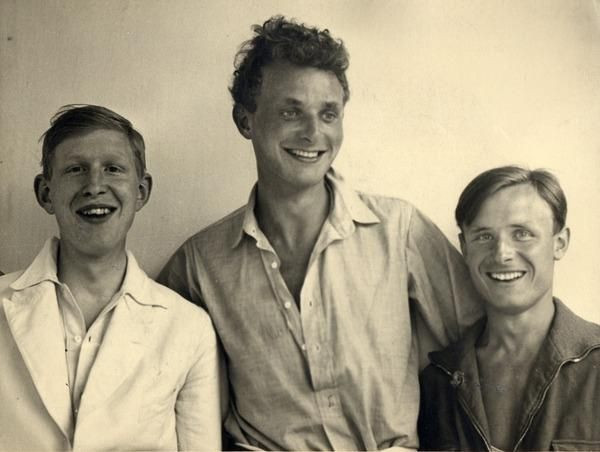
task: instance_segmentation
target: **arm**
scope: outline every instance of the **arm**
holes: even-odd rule
[[[476,321],[482,314],[482,304],[471,282],[467,268],[462,257],[436,226],[415,208],[411,217],[407,241],[407,260],[409,276],[408,286],[409,294],[416,319],[415,324],[420,343],[421,368],[425,365],[427,352],[433,349],[438,349],[459,338],[467,327]]]
[[[173,255],[157,276],[156,281],[161,284],[173,290],[186,299],[206,310],[206,307],[203,301],[197,273],[198,271],[194,257],[194,249],[186,241]]]
[[[179,450],[221,450],[221,426],[220,375],[219,355],[214,329],[204,327],[205,334],[196,353],[196,360],[186,376],[185,382],[178,395],[175,407],[176,421],[176,428]]]

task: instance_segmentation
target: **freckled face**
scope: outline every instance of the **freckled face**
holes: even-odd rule
[[[259,181],[267,182],[282,190],[298,190],[322,183],[325,174],[336,157],[343,140],[343,114],[344,110],[343,89],[336,76],[331,72],[309,67],[302,67],[280,62],[263,67],[263,79],[259,94],[256,99],[257,107],[255,113],[246,113],[248,122],[248,137],[252,140],[257,163]]]
[[[85,134],[66,139],[57,146],[52,157],[51,175],[50,180],[45,180],[41,175],[37,186],[38,200],[47,212],[56,216],[61,238],[61,249],[69,248],[76,252],[92,255],[99,255],[124,251],[127,233],[133,221],[136,212],[144,206],[149,196],[150,184],[150,176],[146,175],[140,179],[136,170],[134,155],[127,137],[118,131],[110,130],[96,130]]]
[[[540,303],[552,303],[552,294],[554,262],[563,256],[568,245],[568,228],[555,234],[552,211],[548,205],[530,184],[521,184],[505,188],[492,195],[483,203],[477,216],[470,226],[464,226],[461,236],[461,247],[475,286],[486,301],[489,309],[494,309],[507,314],[517,314],[530,309]]]

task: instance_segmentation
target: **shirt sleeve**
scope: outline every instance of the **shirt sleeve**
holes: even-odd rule
[[[186,299],[207,310],[203,300],[200,285],[198,279],[198,270],[196,269],[194,250],[190,243],[186,242],[177,250],[160,272],[156,279],[157,282],[173,290]]]
[[[468,270],[462,257],[439,229],[430,220],[417,210],[413,208],[407,237],[406,256],[408,268],[408,288],[419,342],[421,369],[426,362],[426,355],[428,351],[441,348],[458,339],[467,327],[474,323],[483,313],[481,301],[471,282]]]
[[[176,428],[179,450],[221,450],[221,417],[219,380],[220,380],[219,356],[216,338],[213,328],[203,328],[206,332],[200,342],[196,355],[196,360],[187,375],[184,383],[178,395],[175,407],[176,419]]]
[[[159,274],[156,281],[166,286],[178,293],[183,297],[195,304],[201,307],[210,314],[203,300],[201,288],[199,280],[197,259],[198,261],[198,256],[194,253],[194,249],[190,242],[185,242],[173,255]],[[227,372],[222,345],[217,340],[218,382],[218,391],[214,393],[217,394],[220,401],[221,420],[225,419],[229,411],[229,393]],[[210,329],[214,336],[214,331],[211,327]]]

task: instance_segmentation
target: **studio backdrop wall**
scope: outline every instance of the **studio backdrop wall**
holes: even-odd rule
[[[579,314],[600,323],[600,291],[600,2],[591,0],[386,1],[382,0],[255,1],[221,0],[0,0],[0,271],[11,272],[27,266],[48,236],[56,233],[55,220],[35,204],[32,179],[40,170],[40,138],[55,111],[64,104],[89,103],[104,105],[130,118],[146,139],[148,167],[156,182],[149,204],[138,214],[127,243],[152,277],[185,238],[245,203],[256,176],[251,144],[239,135],[231,119],[231,101],[227,89],[233,69],[233,57],[240,43],[251,36],[250,26],[278,13],[327,29],[345,41],[352,59],[348,75],[352,94],[345,111],[345,141],[335,166],[358,189],[405,198],[419,207],[457,244],[453,212],[459,194],[469,180],[489,167],[513,163],[549,169],[558,175],[568,197],[572,247],[556,268],[555,293]]]

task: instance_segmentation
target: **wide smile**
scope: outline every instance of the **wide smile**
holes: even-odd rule
[[[308,150],[304,149],[284,148],[287,153],[297,160],[307,163],[313,163],[319,160],[322,155],[327,151],[323,150]]]
[[[94,223],[100,223],[108,220],[117,209],[116,207],[105,205],[91,205],[78,209],[76,212],[78,216],[87,222]]]
[[[500,271],[496,272],[486,272],[487,276],[494,281],[502,283],[511,283],[519,280],[525,276],[526,272],[524,271]]]

